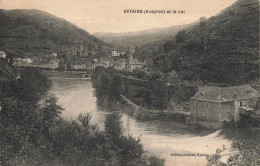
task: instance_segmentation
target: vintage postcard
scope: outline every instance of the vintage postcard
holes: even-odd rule
[[[0,0],[0,166],[158,166],[260,166],[260,115],[259,42],[259,0],[40,0]]]

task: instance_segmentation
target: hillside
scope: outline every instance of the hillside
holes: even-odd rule
[[[72,46],[77,47],[83,45],[85,50],[89,53],[94,52],[101,49],[108,49],[109,46],[102,41],[91,35],[87,32],[77,27],[71,23],[63,19],[59,18],[55,16],[42,11],[36,10],[0,10],[0,50],[4,51],[9,55],[27,57],[41,55],[50,54],[54,52],[59,53],[57,55],[66,54],[66,49],[70,49]]]
[[[160,46],[162,51],[153,57],[153,68],[168,72],[174,70],[185,79],[207,83],[222,83],[235,84],[248,83],[259,77],[259,67],[257,63],[259,60],[259,5],[257,0],[238,0],[232,5],[215,16],[208,19],[201,19],[199,24],[186,31],[184,30],[179,32],[175,37],[175,39],[169,40]],[[139,50],[140,53],[143,50]]]
[[[116,47],[117,46],[133,47],[133,48],[148,44],[155,42],[164,40],[165,41],[169,39],[170,37],[175,36],[178,32],[178,31],[191,26],[194,24],[188,24],[186,25],[182,25],[174,26],[166,28],[151,29],[142,31],[135,32],[115,33],[109,33],[103,32],[105,33],[100,32],[93,34],[95,36],[106,42],[111,44]]]
[[[7,62],[5,60],[1,59],[0,60],[0,86],[2,82],[12,80],[10,79],[15,79],[17,77],[17,73],[16,69]]]

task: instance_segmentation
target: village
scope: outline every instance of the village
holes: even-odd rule
[[[62,0],[43,1],[23,0],[16,1],[0,0],[0,166],[32,166],[37,165],[56,166],[104,166],[187,166],[191,165],[206,166],[260,166],[260,114],[259,1],[255,0],[193,0],[192,3],[177,0],[127,1],[122,0],[100,1],[86,0],[82,1]]]
[[[251,86],[247,84],[233,86],[227,85],[213,84],[204,85],[198,84],[188,85],[191,86],[196,87],[196,94],[190,98],[190,101],[186,102],[186,106],[177,107],[171,104],[172,100],[170,98],[167,108],[164,110],[156,110],[146,109],[135,103],[125,96],[121,94],[121,99],[128,105],[134,109],[135,114],[139,116],[142,114],[142,118],[149,117],[152,119],[161,115],[173,117],[180,116],[185,119],[185,123],[190,126],[199,126],[208,129],[220,129],[226,126],[235,125],[244,117],[251,116],[260,116],[260,93],[258,92],[259,88],[260,80],[256,83]],[[132,54],[127,54],[116,50],[112,50],[107,58],[93,59],[84,57],[79,59],[75,54],[68,53],[64,59],[59,59],[57,54],[53,53],[47,56],[27,58],[19,58],[17,57],[13,59],[13,65],[17,67],[37,67],[46,70],[54,71],[61,68],[62,62],[66,61],[65,66],[63,63],[63,71],[89,71],[94,70],[99,67],[103,67],[106,68],[111,67],[118,71],[123,71],[131,73],[135,70],[139,70],[148,73],[148,70],[145,62],[141,62],[133,58]],[[148,86],[147,79],[140,79],[136,77],[122,75],[121,78],[123,81],[124,86],[138,86],[136,87]],[[4,51],[0,51],[0,59],[10,62],[10,59]],[[171,87],[172,85],[166,82],[164,86]],[[132,96],[136,92],[132,91]],[[83,73],[84,77],[87,74]]]
[[[68,49],[67,53],[62,55],[58,55],[58,54],[54,52],[50,54],[42,55],[39,56],[37,55],[29,57],[30,56],[24,57],[14,57],[12,60],[14,66],[21,67],[37,67],[48,70],[71,71],[75,70],[88,71],[94,70],[96,67],[101,66],[106,68],[111,67],[115,68],[117,70],[132,72],[133,70],[138,69],[149,70],[145,68],[146,62],[141,62],[136,59],[134,59],[132,55],[133,51],[127,53],[124,51],[113,50],[104,57],[96,58],[92,58],[94,57],[90,55],[95,55],[95,52],[91,52],[88,54],[84,53],[80,48],[71,47],[71,49]],[[3,50],[0,52],[2,59],[10,59]]]

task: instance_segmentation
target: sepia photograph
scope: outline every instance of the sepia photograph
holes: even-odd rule
[[[259,0],[40,0],[0,0],[0,166],[260,166],[260,32]]]

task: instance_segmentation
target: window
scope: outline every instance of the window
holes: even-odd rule
[[[242,101],[240,101],[240,106],[242,106]]]
[[[207,107],[209,107],[209,103],[205,103],[205,107],[209,108]]]

